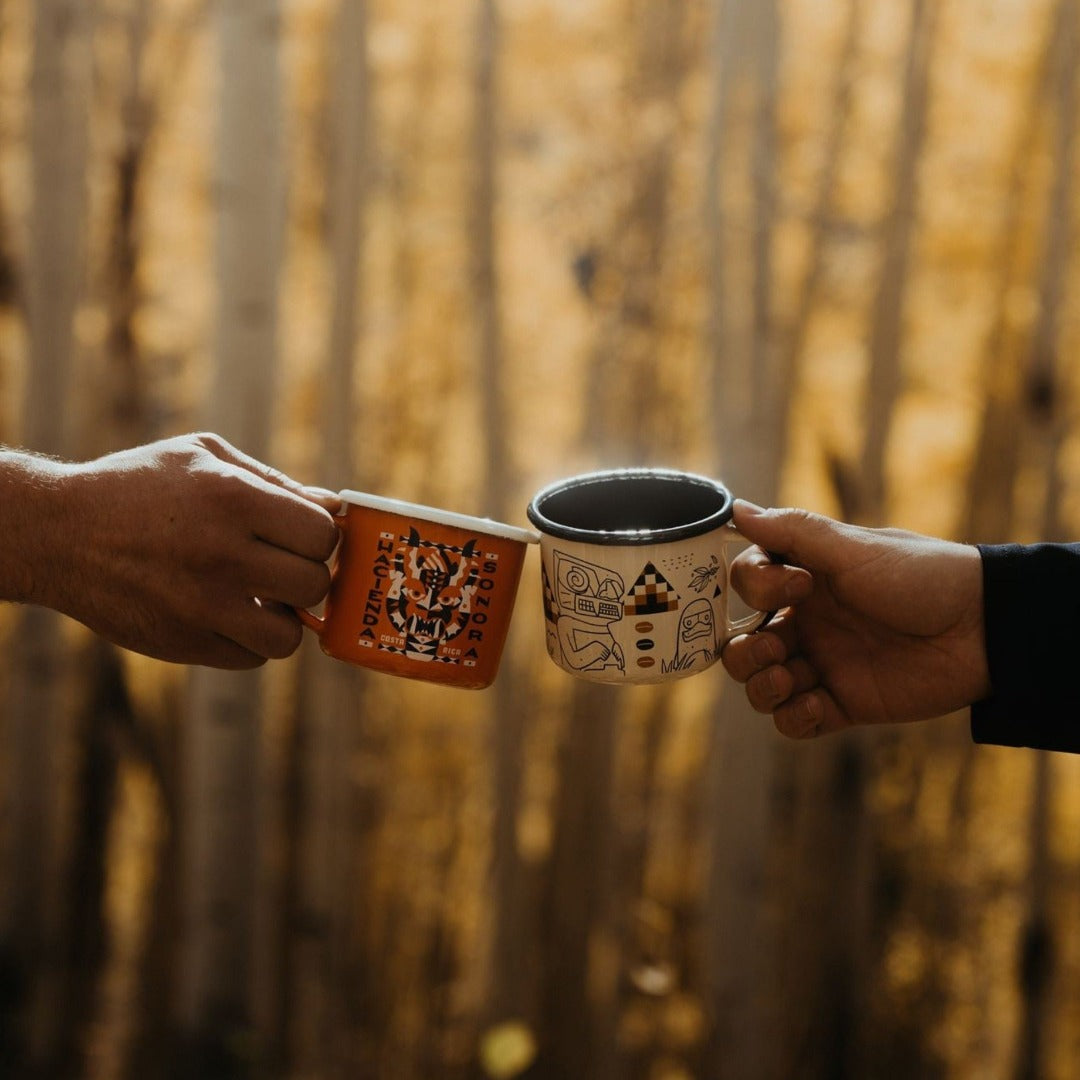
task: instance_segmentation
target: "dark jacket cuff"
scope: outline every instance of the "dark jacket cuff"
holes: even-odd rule
[[[971,707],[971,734],[977,743],[1080,752],[1080,718],[1076,715],[1080,696],[1076,685],[1077,644],[1080,633],[1080,544],[1018,545],[979,545],[983,568],[986,648],[992,695]]]

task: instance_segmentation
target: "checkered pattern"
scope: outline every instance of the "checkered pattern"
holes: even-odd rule
[[[677,611],[681,601],[675,590],[651,562],[645,566],[625,599],[625,615],[633,616]]]
[[[543,607],[545,618],[550,622],[556,622],[558,617],[557,612],[557,606],[546,567],[541,563]]]

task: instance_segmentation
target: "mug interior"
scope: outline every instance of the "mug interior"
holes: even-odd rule
[[[597,543],[642,544],[681,539],[709,532],[731,520],[733,499],[729,491],[716,481],[689,473],[654,469],[650,470],[617,470],[588,474],[555,483],[537,494],[528,508],[529,520],[543,532],[563,538]]]

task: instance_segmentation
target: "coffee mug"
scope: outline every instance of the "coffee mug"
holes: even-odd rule
[[[340,493],[344,509],[338,520],[341,538],[331,566],[331,584],[321,617],[305,609],[297,612],[303,623],[316,633],[323,651],[336,659],[401,676],[476,690],[490,685],[498,670],[527,547],[540,539],[530,531],[493,521],[349,490]]]
[[[540,532],[543,603],[548,654],[564,670],[583,679],[607,683],[652,683],[686,677],[711,667],[732,637],[758,629],[770,616],[760,611],[733,621],[728,612],[730,549],[734,542],[746,543],[731,523],[734,498],[724,485],[706,477],[670,469],[642,468],[600,471],[557,481],[537,493],[528,507],[528,518]]]

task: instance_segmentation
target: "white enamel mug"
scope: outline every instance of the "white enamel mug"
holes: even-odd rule
[[[671,469],[637,468],[594,472],[557,481],[538,492],[528,506],[528,517],[541,534],[542,589],[548,654],[569,674],[591,681],[619,684],[653,683],[686,677],[711,667],[732,637],[758,629],[770,616],[760,612],[732,620],[728,606],[732,544],[747,544],[732,524],[733,496],[724,485],[710,478]]]

